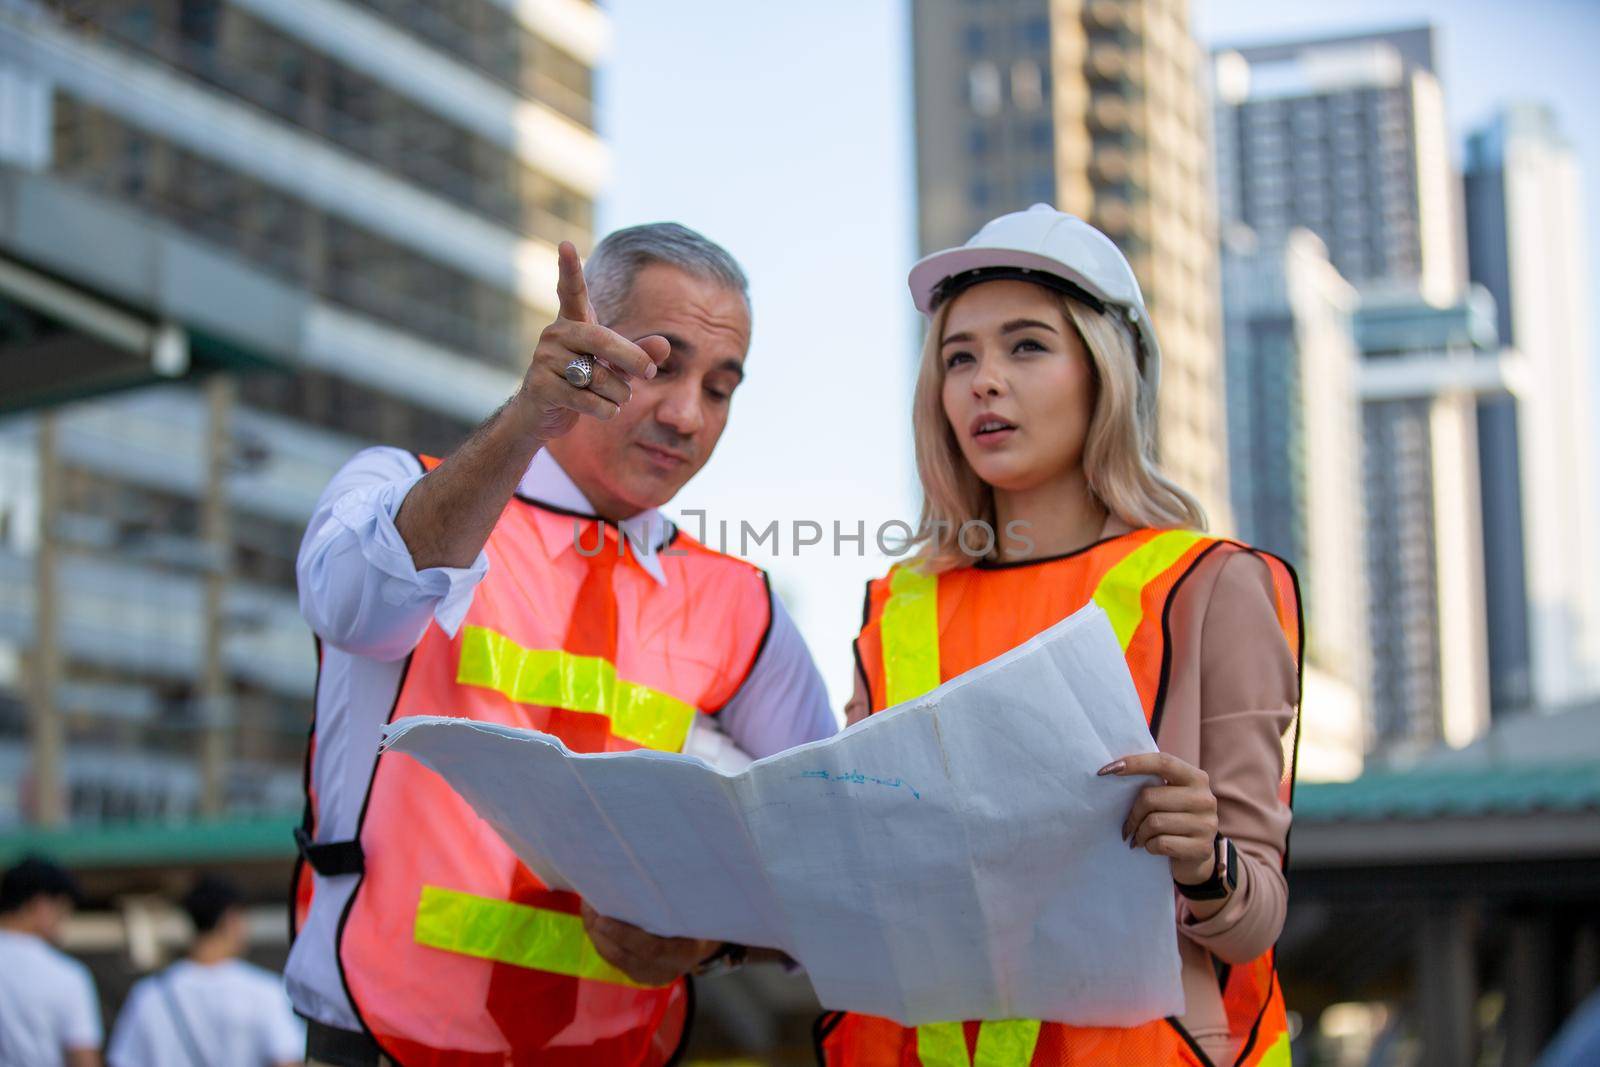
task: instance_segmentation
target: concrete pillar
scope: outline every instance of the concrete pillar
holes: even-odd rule
[[[1419,914],[1414,943],[1417,1004],[1423,1048],[1422,1067],[1460,1067],[1474,1062],[1477,1043],[1476,1004],[1478,994],[1475,953],[1475,916],[1469,903],[1457,901],[1445,901],[1425,909]]]
[[[63,823],[67,814],[62,769],[63,721],[56,699],[61,676],[60,621],[56,532],[60,507],[60,468],[57,457],[57,421],[54,413],[47,411],[39,415],[37,445],[39,536],[35,557],[34,598],[34,642],[29,659],[29,714],[33,815],[38,825],[53,826]]]
[[[1510,917],[1507,922],[1507,955],[1504,973],[1505,1014],[1504,1019],[1505,1044],[1502,1067],[1530,1067],[1557,1028],[1561,1012],[1561,992],[1558,981],[1558,960],[1554,925],[1548,915],[1530,914]]]
[[[232,729],[231,684],[224,657],[227,629],[225,598],[232,559],[230,508],[226,496],[227,476],[233,461],[231,418],[235,397],[235,383],[227,374],[215,374],[205,384],[209,416],[207,443],[208,477],[201,509],[201,536],[206,549],[206,568],[204,580],[204,606],[205,632],[200,690],[201,732],[200,757],[202,814],[211,818],[221,814],[225,806],[225,780]]]
[[[1590,917],[1592,913],[1585,908],[1571,925],[1569,963],[1565,996],[1565,1007],[1574,1008],[1600,988],[1600,926]]]

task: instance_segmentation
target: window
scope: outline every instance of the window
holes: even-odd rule
[[[150,52],[194,77],[277,116],[502,225],[550,241],[585,238],[592,223],[589,199],[530,168],[505,148],[443,118],[360,71],[346,65],[234,7],[221,8],[210,0],[167,0],[161,0],[180,32],[145,41],[130,33],[123,19],[112,19],[87,6],[78,12],[104,32],[141,51]],[[560,91],[579,94],[588,69],[551,46],[530,47],[533,60],[525,67],[566,87]],[[390,0],[403,6],[412,0]]]
[[[1043,82],[1040,68],[1037,63],[1029,60],[1018,60],[1011,65],[1011,101],[1017,109],[1024,112],[1035,112],[1043,106],[1044,100]]]
[[[974,113],[985,116],[997,115],[1002,107],[1000,70],[991,62],[983,61],[974,64],[969,68],[968,79],[969,103]]]

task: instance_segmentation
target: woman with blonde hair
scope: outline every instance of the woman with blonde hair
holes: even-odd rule
[[[1099,774],[1148,778],[1121,829],[1128,844],[1170,860],[1186,1014],[1129,1028],[1071,1026],[1040,1020],[935,1023],[907,1029],[886,1019],[836,1012],[819,1021],[820,1054],[827,1067],[1023,1067],[1289,1065],[1289,1034],[1272,958],[1288,900],[1284,873],[1299,687],[1299,608],[1293,574],[1285,563],[1242,544],[1203,535],[1204,516],[1194,499],[1160,472],[1152,457],[1160,352],[1132,269],[1111,240],[1088,224],[1043,204],[991,221],[967,245],[929,256],[910,273],[914,299],[930,320],[912,411],[923,498],[916,557],[869,584],[865,622],[857,642],[858,684],[848,710],[851,721],[914,697],[1020,644],[1093,601],[1104,609],[1122,646],[1158,752],[1114,759]]]

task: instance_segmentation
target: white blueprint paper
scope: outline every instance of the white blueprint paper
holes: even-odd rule
[[[1155,750],[1125,661],[1104,612],[1093,604],[1003,656],[835,736],[767,758],[731,776],[688,756],[650,751],[579,755],[543,733],[448,718],[405,718],[386,730],[386,747],[413,756],[441,774],[542,878],[580,893],[599,911],[658,933],[781,948],[804,965],[823,1006],[885,1016],[908,1025],[952,1019],[1040,1018],[1080,1025],[1133,1025],[1183,1011],[1172,885],[1167,861],[1127,847],[1118,833],[1137,792],[1152,779],[1098,778],[1095,770],[1116,757]]]

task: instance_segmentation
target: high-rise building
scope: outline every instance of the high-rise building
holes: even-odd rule
[[[1600,575],[1592,549],[1600,540],[1597,524],[1592,419],[1594,340],[1587,288],[1590,277],[1578,164],[1548,108],[1526,103],[1509,107],[1469,138],[1465,176],[1470,274],[1496,297],[1500,335],[1527,363],[1525,386],[1517,396],[1486,402],[1480,409],[1492,689],[1496,709],[1553,708],[1591,696],[1600,680]]]
[[[1298,225],[1322,238],[1339,273],[1359,287],[1388,282],[1419,289],[1425,299],[1444,303],[1458,298],[1464,270],[1459,201],[1449,153],[1449,136],[1442,91],[1434,70],[1432,28],[1422,27],[1392,32],[1222,50],[1214,55],[1213,75],[1216,100],[1217,183],[1222,223],[1244,223],[1270,243]]]
[[[1108,234],[1128,256],[1143,290],[1164,351],[1158,434],[1162,464],[1181,484],[1195,492],[1219,526],[1228,526],[1215,226],[1210,174],[1209,123],[1203,85],[1204,57],[1190,33],[1185,3],[1148,0],[1017,0],[980,4],[950,0],[912,4],[920,245],[925,253],[965,241],[988,219],[1044,200],[1086,219]]]
[[[1364,355],[1360,384],[1363,401],[1364,469],[1374,732],[1377,745],[1392,752],[1412,752],[1440,742],[1458,746],[1474,740],[1488,726],[1490,711],[1483,527],[1477,411],[1480,403],[1517,390],[1524,376],[1514,354],[1501,351],[1496,336],[1493,299],[1482,286],[1473,286],[1456,302],[1442,306],[1398,291],[1364,297],[1356,316],[1356,338]]]
[[[360,446],[380,442],[444,451],[516,387],[528,348],[553,311],[557,241],[591,242],[594,197],[609,161],[593,125],[593,70],[610,30],[604,11],[585,0],[4,0],[0,15],[0,380],[22,384],[0,399],[0,410],[137,384],[147,387],[14,414],[0,421],[0,775],[0,821],[279,810],[295,805],[316,663],[296,606],[293,558],[325,479]]]
[[[1275,245],[1262,245],[1246,227],[1234,227],[1225,234],[1222,248],[1230,483],[1234,514],[1241,537],[1298,565],[1307,636],[1306,663],[1321,689],[1342,688],[1345,700],[1318,699],[1319,715],[1303,724],[1300,741],[1302,770],[1315,777],[1347,777],[1359,770],[1369,740],[1362,710],[1369,700],[1368,609],[1362,503],[1360,357],[1352,327],[1358,295],[1329,262],[1325,246],[1312,232],[1297,228]]]
[[[1218,188],[1224,225],[1248,225],[1265,247],[1296,226],[1320,236],[1333,266],[1357,289],[1356,342],[1360,350],[1361,458],[1369,603],[1368,652],[1372,743],[1388,750],[1470,741],[1488,722],[1489,561],[1485,560],[1485,503],[1480,494],[1480,413],[1503,405],[1519,381],[1517,361],[1496,341],[1492,295],[1466,286],[1459,188],[1451,168],[1448,129],[1430,27],[1221,50],[1214,55]]]

